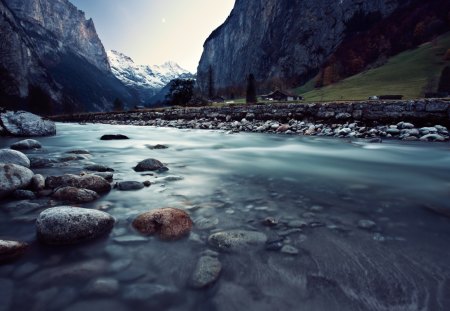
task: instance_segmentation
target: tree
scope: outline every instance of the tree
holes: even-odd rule
[[[186,80],[182,79],[175,79],[170,82],[170,88],[169,92],[166,96],[166,100],[167,99],[171,105],[187,105],[192,98],[194,94],[194,80],[190,79]]]
[[[208,96],[210,99],[214,97],[215,96],[215,92],[214,79],[212,66],[210,64],[208,72]]]
[[[253,104],[257,103],[256,88],[256,83],[255,78],[253,74],[249,74],[247,81],[246,104]]]
[[[123,101],[119,98],[116,98],[113,103],[113,110],[116,111],[123,111],[124,107]]]
[[[450,66],[446,66],[442,71],[439,83],[438,92],[450,92]]]

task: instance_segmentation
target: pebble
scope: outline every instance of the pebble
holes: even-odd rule
[[[216,282],[219,277],[222,270],[222,265],[216,257],[204,256],[200,257],[192,274],[189,282],[191,287],[198,289],[204,288],[209,286]]]

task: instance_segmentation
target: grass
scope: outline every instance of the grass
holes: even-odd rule
[[[435,92],[442,69],[449,64],[449,61],[445,62],[442,57],[450,47],[450,32],[444,35],[439,37],[434,43],[426,43],[415,49],[401,53],[389,59],[387,63],[380,67],[372,69],[348,78],[340,82],[318,89],[314,89],[314,79],[293,91],[304,96],[306,102],[307,101],[363,100],[370,96],[377,95],[397,94],[402,95],[407,99],[423,97],[426,86],[432,84]]]

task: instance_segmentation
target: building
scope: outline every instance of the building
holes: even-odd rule
[[[266,95],[262,95],[261,98],[264,100],[283,101],[288,101],[303,100],[303,97],[284,91],[276,90],[271,93]]]

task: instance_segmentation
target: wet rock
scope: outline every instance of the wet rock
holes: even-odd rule
[[[156,209],[140,215],[133,221],[132,225],[136,230],[145,235],[158,234],[161,239],[166,240],[175,240],[181,238],[189,233],[193,225],[192,220],[186,212],[182,210],[174,208],[163,208],[159,209]]]
[[[290,245],[285,245],[281,248],[281,252],[287,254],[291,255],[295,255],[299,254],[299,250],[296,248]]]
[[[219,221],[219,219],[215,217],[206,218],[206,217],[201,216],[195,219],[195,227],[200,230],[208,230],[213,228],[218,225]]]
[[[125,191],[141,190],[142,189],[145,187],[143,183],[142,182],[132,181],[122,181],[124,182],[120,182],[116,183],[116,187],[118,190]]]
[[[96,192],[100,194],[111,191],[111,186],[109,182],[100,176],[89,174],[81,177],[76,175],[67,174],[62,176],[50,176],[46,178],[46,187],[53,189],[60,187],[70,187],[81,188],[91,190]]]
[[[276,218],[270,217],[265,218],[262,222],[262,224],[265,226],[272,227],[277,225],[278,224],[278,220],[274,219]]]
[[[172,175],[168,175],[170,176],[159,177],[153,181],[155,182],[153,183],[157,184],[169,182],[173,182],[183,180],[184,178],[180,176]]]
[[[421,137],[420,138],[421,141],[431,141],[433,142],[438,141],[442,142],[446,140],[447,139],[438,134],[428,134]]]
[[[89,283],[83,291],[85,295],[90,296],[114,296],[118,293],[119,289],[119,283],[116,279],[110,278],[99,278]]]
[[[114,172],[114,169],[111,168],[104,165],[98,164],[93,164],[95,165],[90,165],[85,167],[84,169],[95,172]]]
[[[45,168],[52,167],[59,162],[55,159],[46,158],[42,158],[30,157],[30,167],[33,168]]]
[[[280,126],[276,129],[276,133],[277,132],[283,133],[289,130],[290,128],[291,127],[287,124],[284,124]]]
[[[44,176],[40,175],[41,174],[37,174],[32,177],[32,178],[29,186],[31,190],[36,191],[40,191],[44,189],[45,187],[45,180]]]
[[[26,190],[16,190],[12,193],[12,197],[15,199],[20,200],[31,200],[36,198],[36,196],[32,191]]]
[[[10,148],[16,150],[25,150],[38,149],[42,148],[42,145],[36,140],[30,139],[26,139],[17,142],[11,145]]]
[[[370,230],[376,227],[376,223],[374,221],[365,219],[363,219],[358,221],[358,227],[362,229],[369,230]]]
[[[0,163],[0,198],[10,194],[16,190],[26,188],[30,183],[33,176],[34,175],[32,171],[25,167],[13,164],[4,164]]]
[[[137,172],[152,171],[156,171],[162,169],[164,166],[161,162],[155,159],[149,158],[138,163],[136,167],[134,167],[134,170]]]
[[[271,251],[279,251],[283,246],[283,242],[281,241],[267,241],[265,247],[266,250]]]
[[[179,292],[173,287],[165,286],[156,284],[144,283],[139,284],[132,284],[124,287],[123,294],[123,299],[127,301],[138,302],[145,302],[162,300],[174,298]]]
[[[0,278],[0,311],[9,311],[12,303],[14,292],[14,285],[13,281],[4,278]]]
[[[28,248],[28,244],[26,243],[15,241],[0,240],[0,263],[2,263],[12,261],[18,258],[23,255]]]
[[[99,195],[94,191],[86,189],[71,187],[65,187],[57,189],[53,195],[53,199],[54,198],[58,200],[70,202],[75,203],[86,203],[91,202],[99,198]]]
[[[199,259],[191,277],[190,282],[191,287],[199,289],[207,287],[213,284],[219,278],[222,268],[220,261],[215,257],[204,256]]]
[[[146,187],[150,187],[151,186],[151,182],[147,180],[143,182],[143,185]]]
[[[127,140],[130,138],[126,136],[121,134],[106,134],[108,135],[104,135],[99,139],[102,140]]]
[[[88,150],[84,149],[73,149],[75,150],[70,150],[65,153],[71,154],[75,154],[88,155],[91,153]]]
[[[38,239],[47,244],[60,245],[69,244],[73,244],[97,238],[109,233],[113,227],[115,221],[113,217],[107,213],[95,210],[64,206],[58,207],[50,208],[41,212],[36,222]]]
[[[226,231],[215,233],[209,236],[208,240],[209,244],[218,249],[222,251],[244,251],[253,248],[257,247],[261,247],[265,244],[267,240],[267,236],[263,233],[254,231],[238,230],[229,230],[231,231]]]
[[[0,163],[10,164],[14,164],[22,166],[29,168],[30,166],[30,161],[26,155],[21,152],[15,150],[5,149],[0,149]]]
[[[111,172],[94,172],[96,173],[92,173],[90,174],[95,175],[103,178],[109,182],[113,181],[114,177],[114,174]]]
[[[10,134],[14,136],[48,136],[56,134],[56,126],[54,122],[49,120],[44,119],[41,117],[28,112],[23,111],[11,112],[13,111],[9,111],[0,114],[0,119],[1,119],[3,128]]]
[[[159,144],[152,146],[153,145],[149,145],[146,147],[152,150],[157,150],[168,149],[168,147],[164,145]]]

